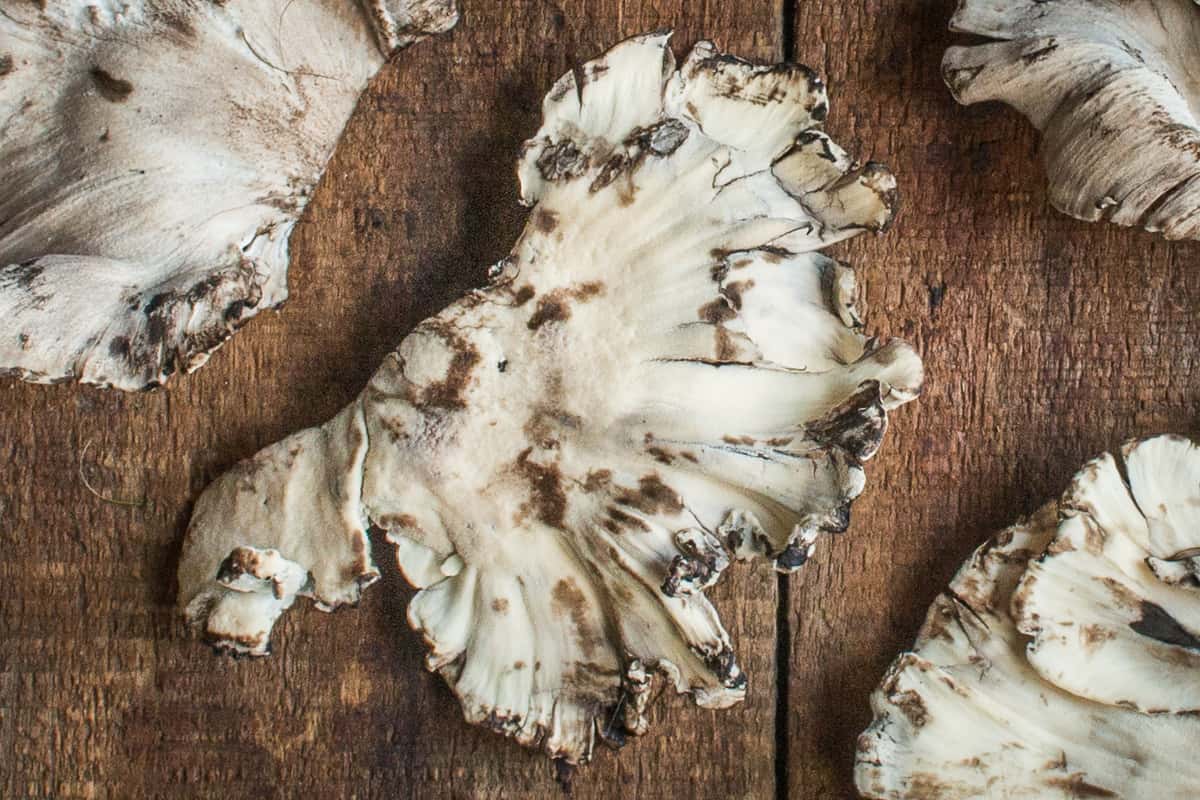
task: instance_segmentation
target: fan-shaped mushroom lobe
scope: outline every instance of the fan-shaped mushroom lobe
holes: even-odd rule
[[[864,487],[862,463],[879,447],[890,409],[916,396],[921,386],[921,362],[908,346],[860,334],[852,271],[815,251],[827,243],[886,226],[896,199],[893,176],[877,164],[858,168],[817,126],[827,110],[824,87],[812,72],[794,65],[754,66],[700,43],[677,71],[664,33],[631,39],[559,80],[545,99],[542,128],[525,144],[518,168],[524,202],[533,205],[526,230],[487,288],[473,292],[421,324],[390,355],[355,404],[320,432],[304,432],[255,458],[273,465],[243,498],[229,477],[205,492],[189,532],[181,591],[193,619],[215,639],[227,642],[237,630],[214,629],[204,610],[238,590],[210,576],[253,528],[255,548],[271,547],[315,576],[308,593],[327,605],[346,595],[345,586],[372,568],[356,560],[365,519],[387,532],[406,577],[419,588],[408,617],[426,641],[429,665],[449,682],[469,719],[574,763],[588,759],[596,734],[613,742],[643,731],[650,678],[658,672],[703,706],[722,707],[742,698],[746,680],[716,611],[703,594],[733,559],[762,555],[789,571],[809,558],[818,533],[846,528],[849,503]],[[271,524],[259,516],[263,498],[289,516]],[[327,542],[339,568],[317,563]],[[319,484],[332,489],[319,503],[308,492]],[[343,575],[343,583],[322,585],[318,575]],[[303,447],[289,468],[289,441]]]
[[[943,63],[944,78],[958,101],[965,104],[1000,99],[1027,116],[1043,135],[1041,150],[1048,174],[1050,202],[1060,211],[1086,221],[1106,220],[1162,233],[1170,239],[1200,238],[1200,47],[1200,5],[1191,0],[961,0],[950,28],[1001,40],[993,43],[948,48]]]
[[[856,781],[864,797],[891,800],[919,797],[1104,798],[1192,798],[1200,781],[1194,746],[1200,735],[1200,718],[1195,714],[1200,660],[1200,592],[1194,558],[1200,551],[1200,450],[1183,438],[1166,436],[1129,444],[1119,459],[1107,454],[1085,466],[1059,504],[1050,504],[1031,519],[1005,531],[976,552],[932,606],[912,650],[896,659],[872,699],[875,720],[859,740]]]
[[[73,380],[130,390],[156,386],[177,371],[192,371],[257,311],[281,305],[287,295],[288,240],[365,85],[395,49],[455,24],[453,0],[128,0],[51,0],[35,3],[0,0],[0,240],[0,372],[40,383]]]

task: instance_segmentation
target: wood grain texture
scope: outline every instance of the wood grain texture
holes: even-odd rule
[[[679,53],[703,35],[748,58],[779,58],[783,17],[775,0],[723,4],[702,0],[572,2],[465,0],[459,28],[403,53],[379,76],[363,99],[292,242],[292,298],[283,310],[252,322],[198,373],[175,380],[166,391],[130,396],[71,386],[35,387],[5,382],[0,403],[0,444],[6,457],[0,488],[0,720],[0,798],[521,798],[562,794],[548,759],[463,722],[457,703],[439,678],[424,672],[420,642],[403,621],[409,596],[387,545],[373,551],[385,576],[357,609],[324,615],[303,601],[280,622],[273,657],[255,662],[217,658],[186,634],[175,614],[173,573],[191,503],[205,484],[232,464],[296,429],[324,421],[355,396],[385,355],[419,321],[484,279],[487,266],[507,254],[523,223],[514,172],[518,147],[538,126],[541,97],[559,75],[631,34],[674,26]],[[574,798],[760,798],[774,795],[776,579],[764,565],[734,569],[713,596],[751,679],[746,703],[724,712],[698,710],[683,698],[663,697],[652,715],[653,733],[615,757],[605,750],[572,780]],[[144,505],[115,506],[90,492],[80,470],[99,494]]]
[[[870,0],[860,3],[808,0],[795,6],[795,57],[829,76],[832,105],[828,126],[854,152],[886,161],[899,176],[902,211],[893,230],[881,238],[852,240],[838,254],[855,265],[866,285],[869,326],[913,341],[926,361],[927,379],[924,397],[895,415],[884,449],[868,468],[868,486],[850,530],[791,580],[787,687],[790,797],[851,798],[854,740],[871,719],[867,699],[891,659],[911,642],[930,603],[971,551],[990,534],[1060,493],[1084,461],[1133,437],[1169,431],[1200,434],[1200,243],[1171,243],[1147,233],[1071,220],[1048,207],[1035,130],[1012,110],[998,104],[958,107],[941,82],[939,64],[945,46],[958,38],[945,30],[954,3],[947,0]]]
[[[520,141],[535,130],[541,94],[560,73],[629,34],[671,26],[680,52],[702,35],[743,56],[777,59],[791,40],[798,59],[820,70],[832,87],[830,131],[849,150],[887,162],[899,175],[905,208],[890,234],[839,248],[866,284],[869,327],[911,340],[927,359],[927,395],[898,413],[847,535],[823,543],[815,561],[789,580],[783,630],[776,632],[777,579],[765,566],[733,568],[713,594],[751,680],[746,703],[725,712],[701,711],[678,697],[656,703],[651,734],[574,775],[573,798],[850,798],[854,738],[870,719],[866,698],[892,656],[910,641],[929,602],[978,540],[1060,491],[1081,461],[1132,436],[1173,430],[1196,434],[1200,393],[1200,246],[1068,219],[1047,208],[1034,131],[1013,112],[998,106],[956,107],[937,74],[950,2],[871,0],[863,3],[687,0],[467,0],[458,30],[401,54],[365,96],[293,240],[292,299],[282,312],[257,318],[202,370],[156,393],[130,396],[87,388],[1,386],[0,579],[0,798],[519,798],[562,794],[546,759],[465,723],[449,691],[421,666],[421,647],[403,620],[409,592],[384,545],[373,552],[385,576],[355,609],[327,616],[301,602],[277,627],[274,657],[256,662],[216,658],[185,634],[175,614],[172,576],[191,502],[206,483],[233,463],[300,427],[323,421],[352,399],[383,357],[414,324],[484,278],[484,269],[505,254],[523,224],[512,163]],[[777,632],[786,658],[776,681]]]

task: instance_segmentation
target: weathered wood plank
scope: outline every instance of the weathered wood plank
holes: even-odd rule
[[[256,319],[197,375],[176,379],[166,391],[132,397],[78,387],[0,386],[0,442],[6,457],[0,487],[0,571],[7,586],[0,594],[0,795],[6,798],[517,797],[559,793],[549,762],[489,733],[468,728],[442,681],[423,671],[419,644],[403,620],[408,594],[385,546],[374,550],[385,576],[357,610],[326,616],[301,603],[278,627],[274,657],[253,662],[219,659],[185,636],[173,612],[173,571],[190,503],[206,483],[234,462],[290,432],[325,419],[354,397],[386,352],[418,321],[484,278],[485,267],[505,254],[522,225],[513,166],[518,144],[535,130],[542,94],[562,71],[632,33],[674,25],[680,50],[705,34],[733,52],[764,59],[780,55],[781,9],[775,0],[727,4],[701,0],[468,2],[455,33],[418,46],[385,70],[365,97],[293,241],[292,299],[283,311]],[[775,578],[762,567],[734,569],[715,597],[752,681],[746,704],[725,712],[701,711],[674,697],[659,702],[651,736],[575,775],[574,797],[772,797],[774,790]],[[80,467],[98,493],[145,504],[116,506],[91,493],[80,478]]]
[[[884,452],[870,465],[868,492],[855,508],[854,525],[790,583],[792,651],[787,685],[790,795],[797,798],[853,797],[851,778],[855,738],[871,719],[866,699],[893,655],[910,643],[929,603],[980,540],[1060,492],[1083,461],[1131,437],[1171,430],[1197,434],[1200,412],[1200,244],[1166,242],[1149,234],[1072,221],[1048,208],[1034,130],[1011,110],[998,105],[959,108],[942,85],[939,69],[952,1],[878,0],[856,4],[813,0],[796,4],[796,58],[829,74],[833,99],[829,126],[851,150],[888,162],[900,179],[903,210],[894,230],[878,240],[856,239],[839,254],[856,265],[866,283],[870,326],[914,341],[925,359],[928,375],[926,396],[897,414]]]

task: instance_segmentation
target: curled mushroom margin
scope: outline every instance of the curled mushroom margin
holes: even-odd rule
[[[1055,208],[1075,218],[1143,228],[1171,239],[1200,239],[1200,47],[1200,8],[1194,0],[1129,0],[1125,2],[1095,2],[1091,0],[960,0],[950,29],[998,40],[990,43],[948,48],[943,61],[943,76],[957,100],[965,105],[998,99],[1024,114],[1042,133],[1041,151],[1049,179],[1049,200]]]
[[[858,742],[856,784],[864,797],[885,800],[918,797],[1191,798],[1200,782],[1194,744],[1200,739],[1200,458],[1200,448],[1183,437],[1163,436],[1126,444],[1119,458],[1106,454],[1084,466],[1063,498],[980,546],[932,607],[911,651],[898,656],[870,701],[876,718]]]
[[[453,0],[226,0],[219,2],[71,0],[25,3],[4,0],[0,13],[0,187],[0,374],[40,383],[76,381],[127,390],[154,388],[178,372],[191,372],[257,312],[281,305],[287,297],[288,241],[363,90],[391,54],[427,35],[447,30],[457,19]]]
[[[214,483],[197,502],[180,566],[180,599],[192,623],[216,646],[255,655],[266,652],[272,623],[300,595],[326,608],[354,601],[378,573],[370,558],[366,531],[373,524],[395,544],[400,569],[418,590],[407,615],[428,649],[427,665],[450,684],[468,719],[573,764],[589,760],[596,738],[615,744],[645,731],[652,682],[659,678],[705,707],[725,707],[743,698],[747,681],[720,619],[704,593],[734,560],[766,557],[785,572],[805,563],[822,533],[843,531],[893,409],[919,394],[921,361],[908,345],[863,334],[853,270],[817,252],[830,243],[888,226],[896,203],[895,179],[881,164],[857,164],[819,128],[828,108],[824,85],[810,69],[793,64],[753,65],[700,42],[677,70],[666,33],[635,37],[562,77],[545,97],[542,127],[523,147],[517,171],[530,220],[510,256],[491,270],[491,282],[418,325],[386,360],[359,398],[333,420],[267,448]]]

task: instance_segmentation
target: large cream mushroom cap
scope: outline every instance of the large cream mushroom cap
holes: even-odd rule
[[[210,641],[239,652],[264,653],[271,624],[298,592],[326,606],[352,601],[376,575],[365,536],[370,523],[387,532],[407,580],[419,588],[407,616],[428,647],[428,667],[442,674],[473,721],[573,763],[589,759],[596,735],[614,742],[646,730],[644,710],[655,674],[705,707],[723,707],[743,698],[746,681],[722,622],[704,594],[733,560],[764,556],[782,570],[796,569],[810,556],[819,535],[847,527],[850,502],[864,489],[863,463],[879,448],[890,410],[918,395],[922,378],[921,361],[906,344],[865,337],[855,308],[853,271],[817,251],[829,243],[886,226],[895,206],[895,179],[879,164],[857,165],[818,128],[826,112],[825,89],[813,72],[795,65],[755,66],[699,43],[677,71],[666,33],[632,38],[561,78],[545,98],[542,128],[524,146],[518,168],[530,222],[509,257],[492,270],[492,282],[418,325],[386,360],[359,398],[331,422],[266,449],[213,484],[197,502],[180,565],[181,602]]]
[[[0,373],[38,382],[78,381],[129,390],[156,386],[173,374],[197,369],[233,332],[259,311],[280,305],[287,296],[288,240],[364,87],[392,53],[423,36],[448,29],[457,20],[453,0],[246,0],[49,0],[39,3],[0,0],[0,224]]]

